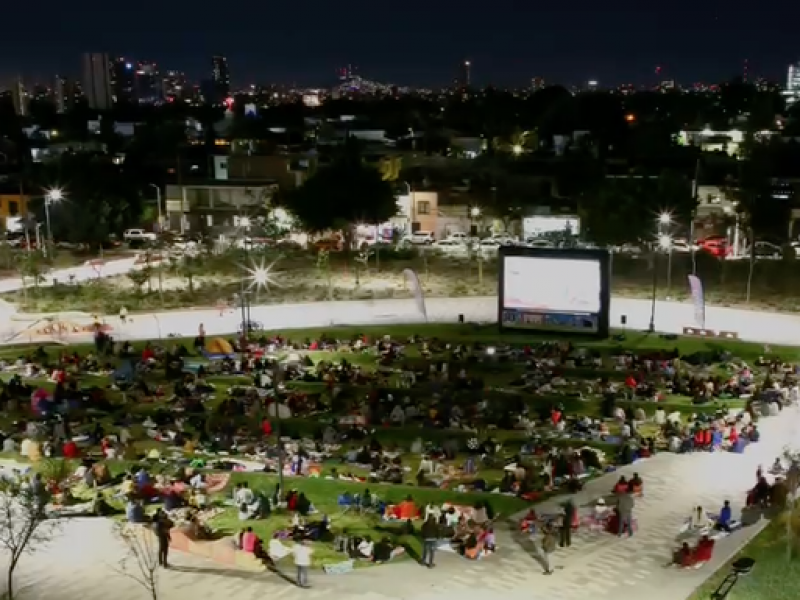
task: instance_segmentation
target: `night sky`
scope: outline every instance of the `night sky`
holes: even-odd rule
[[[7,22],[3,32],[4,50],[0,59],[0,82],[21,73],[28,80],[50,81],[53,74],[79,75],[81,52],[91,51],[157,61],[161,69],[181,69],[194,78],[206,77],[212,53],[227,55],[234,85],[265,82],[328,85],[335,79],[336,69],[350,63],[359,67],[360,74],[379,81],[415,85],[446,85],[456,76],[459,63],[465,58],[472,60],[474,84],[527,85],[535,75],[553,83],[578,84],[595,78],[604,86],[627,82],[646,84],[673,78],[683,83],[723,80],[742,73],[744,58],[749,59],[751,76],[765,76],[783,82],[787,64],[800,59],[800,41],[794,46],[800,21],[800,3],[771,0],[741,6],[718,0],[674,0],[657,3],[641,3],[642,8],[609,8],[609,4],[636,5],[632,2],[609,3],[590,0],[544,4],[523,0],[410,0],[377,2],[373,0],[303,0],[291,2],[249,2],[168,0],[122,3],[94,0],[66,3],[62,0],[40,0],[36,2],[15,2],[10,15],[20,26]]]

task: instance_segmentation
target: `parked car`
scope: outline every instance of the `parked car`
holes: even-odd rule
[[[526,246],[533,248],[555,248],[555,245],[552,241],[541,238],[526,238]]]
[[[420,230],[412,233],[407,239],[413,244],[425,245],[429,245],[435,243],[435,236],[433,232]]]
[[[467,244],[452,240],[444,240],[435,242],[430,245],[431,249],[447,254],[462,254],[466,255],[468,248]]]
[[[757,241],[755,244],[755,257],[758,259],[776,260],[782,258],[783,252],[781,247],[773,243],[762,241]],[[746,253],[749,258],[749,251]]]
[[[687,254],[698,250],[698,246],[690,243],[684,239],[674,239],[671,243],[671,251],[675,253]]]
[[[123,240],[128,243],[135,242],[155,242],[158,236],[153,232],[149,232],[142,229],[128,229],[123,234]]]
[[[467,234],[463,232],[455,232],[448,235],[446,239],[448,241],[452,241],[464,244],[466,244],[470,242],[472,238]]]
[[[698,242],[699,248],[700,250],[718,258],[725,258],[729,256],[733,253],[733,249],[728,242],[727,238],[723,236],[711,236]]]

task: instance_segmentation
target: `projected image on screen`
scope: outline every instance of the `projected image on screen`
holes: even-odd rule
[[[506,256],[504,268],[504,308],[511,309],[573,313],[599,313],[601,309],[601,268],[598,260],[586,260],[521,256]]]

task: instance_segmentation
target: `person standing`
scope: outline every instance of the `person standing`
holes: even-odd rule
[[[633,495],[628,491],[618,495],[617,506],[617,510],[619,519],[618,530],[618,537],[622,537],[626,527],[628,532],[628,537],[632,537],[633,533],[633,512],[635,505],[635,501]]]
[[[571,546],[571,539],[572,523],[575,516],[576,509],[571,500],[568,500],[563,507],[562,521],[560,531],[560,540],[559,545],[563,548],[567,548]]]
[[[164,511],[159,509],[154,516],[154,528],[158,543],[158,562],[161,567],[165,568],[169,568],[168,557],[171,538],[171,530],[173,526],[172,522]]]
[[[540,556],[545,575],[552,575],[553,571],[551,563],[551,555],[556,549],[557,544],[556,540],[556,536],[553,525],[547,522],[542,528],[540,547]]]
[[[306,540],[300,539],[295,544],[292,550],[294,562],[297,572],[297,585],[302,588],[309,588],[308,577],[308,571],[311,565],[311,559],[313,551]]]
[[[439,526],[435,516],[430,513],[421,528],[421,532],[423,540],[423,547],[422,564],[430,568],[434,567],[435,554],[439,539]]]

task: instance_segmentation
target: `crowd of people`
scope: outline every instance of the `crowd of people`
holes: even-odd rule
[[[555,489],[577,493],[588,475],[602,473],[610,463],[630,463],[658,452],[743,451],[746,444],[760,441],[758,404],[777,410],[798,399],[797,369],[777,361],[761,361],[751,366],[726,353],[699,353],[682,357],[678,351],[604,351],[560,342],[518,346],[456,343],[414,335],[406,339],[360,336],[342,340],[325,335],[301,341],[275,335],[218,345],[233,351],[210,355],[202,328],[192,348],[173,341],[146,344],[141,348],[115,342],[99,330],[93,352],[51,351],[41,348],[0,365],[14,375],[0,387],[0,404],[11,414],[25,415],[1,432],[3,449],[33,460],[46,456],[86,460],[82,477],[89,486],[106,484],[92,460],[143,457],[137,443],[145,441],[200,457],[193,470],[168,476],[130,473],[119,483],[129,522],[147,521],[145,504],[158,495],[171,521],[176,510],[188,509],[185,521],[196,528],[198,539],[208,534],[205,515],[212,493],[200,469],[212,466],[220,456],[256,458],[263,470],[297,476],[320,476],[320,462],[337,458],[341,465],[325,476],[374,483],[390,483],[507,494],[534,500]],[[301,564],[309,542],[335,539],[329,518],[306,522],[315,507],[304,494],[254,492],[241,485],[230,500],[244,526],[239,546],[269,557],[253,540],[247,521],[269,518],[276,509],[286,509],[302,518],[287,529],[289,538],[297,539]],[[422,514],[425,562],[432,565],[442,540],[466,558],[485,556],[496,548],[492,522],[461,514],[457,521],[445,510],[438,515]],[[643,482],[619,482],[603,520],[599,501],[594,526],[619,535],[635,533],[634,505]],[[343,547],[348,557],[383,562],[399,551],[387,539],[350,539]],[[527,519],[529,528],[542,536],[538,546],[550,547],[550,536],[569,546],[575,511],[565,507],[569,528],[550,519]],[[410,426],[418,427],[421,437],[408,448],[375,433]],[[695,415],[668,414],[659,405],[672,395],[688,396],[695,406]],[[777,483],[765,488],[760,482],[751,493],[753,505],[772,501]],[[504,448],[494,435],[510,430],[526,440],[518,447]],[[618,453],[608,458],[590,446],[595,442],[617,443]],[[296,432],[297,422],[283,423],[282,411],[314,424]],[[653,406],[652,418],[641,408],[630,410],[626,402],[634,399]],[[745,399],[746,410],[728,411],[724,401]],[[578,450],[555,442],[566,437],[587,444]],[[410,481],[407,454],[420,458]],[[278,428],[295,439],[289,443],[275,439]],[[331,351],[331,355],[315,362],[307,353]],[[237,376],[238,386],[220,384],[227,376]],[[52,391],[42,389],[41,379],[52,381]],[[98,385],[98,377],[107,377],[109,385]],[[482,471],[503,474],[484,478]]]

